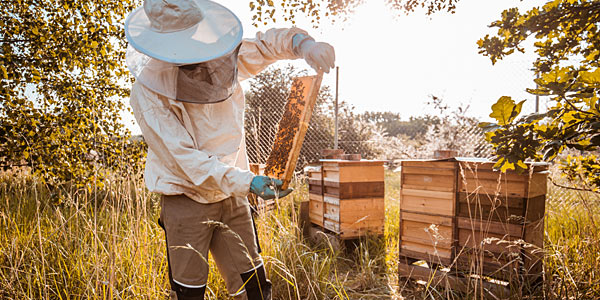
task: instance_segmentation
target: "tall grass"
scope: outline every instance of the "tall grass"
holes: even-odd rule
[[[108,180],[102,190],[53,192],[26,173],[17,170],[0,174],[0,299],[166,299],[168,289],[167,268],[163,233],[156,222],[159,211],[159,197],[147,192],[139,180],[124,178]],[[385,233],[383,237],[367,237],[348,247],[336,248],[326,242],[317,244],[302,235],[298,219],[299,203],[307,197],[307,188],[298,181],[293,195],[279,201],[276,210],[257,217],[259,237],[268,274],[274,285],[274,299],[398,299],[445,298],[450,294],[442,288],[434,285],[418,285],[411,281],[399,280],[397,272],[398,254],[399,174],[386,173],[386,214]],[[599,200],[593,195],[570,192],[565,196],[564,191],[552,188],[548,199],[546,224],[545,295],[549,298],[595,299],[600,297],[600,247]],[[209,259],[211,271],[207,293],[207,299],[227,299],[227,291],[212,259]]]

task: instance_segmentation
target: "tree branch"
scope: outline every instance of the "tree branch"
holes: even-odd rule
[[[583,188],[574,187],[566,186],[557,183],[550,177],[548,177],[548,178],[553,185],[557,187],[566,189],[579,191],[588,192],[592,192],[598,194],[600,194],[600,192],[589,189]]]

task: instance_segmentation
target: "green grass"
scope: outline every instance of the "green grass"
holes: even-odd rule
[[[157,196],[147,192],[138,180],[107,181],[103,189],[95,192],[69,191],[54,195],[28,175],[17,172],[0,174],[0,299],[159,299],[167,296],[166,258],[163,234],[157,223],[159,201]],[[398,253],[399,175],[391,172],[386,174],[386,220],[384,237],[366,237],[355,247],[336,249],[325,243],[315,244],[307,241],[298,226],[297,213],[299,202],[307,197],[307,187],[297,183],[295,194],[280,201],[277,210],[260,216],[257,220],[260,240],[267,269],[274,286],[274,299],[410,299],[460,297],[439,286],[423,286],[407,280],[398,280],[397,267]],[[551,188],[547,205],[544,295],[551,299],[595,299],[600,297],[600,203],[596,195]],[[208,299],[227,299],[225,286],[212,260],[207,293]]]

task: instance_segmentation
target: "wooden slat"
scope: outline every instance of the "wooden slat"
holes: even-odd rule
[[[515,224],[523,224],[524,221],[525,223],[525,219],[522,215],[523,213],[523,209],[503,206],[497,206],[499,207],[488,205],[473,204],[469,207],[468,203],[464,203],[460,202],[458,209],[458,217],[471,218],[477,220],[489,220],[497,222],[503,222]]]
[[[309,193],[318,194],[322,194],[323,192],[323,187],[319,185],[315,185],[309,184]]]
[[[440,287],[444,287],[450,290],[456,290],[465,293],[471,292],[474,286],[484,285],[481,291],[483,294],[484,299],[508,299],[512,296],[510,289],[502,285],[468,278],[463,278],[452,275],[437,269],[431,269],[420,266],[402,263],[398,263],[398,272],[400,277],[409,277],[415,280],[420,280],[426,282],[430,286],[443,291]],[[441,262],[448,266],[449,263]]]
[[[339,199],[336,197],[327,196],[323,196],[323,198],[324,202],[340,206],[340,199]]]
[[[324,198],[323,200],[324,197],[320,194],[309,193],[309,200],[311,200],[323,202]]]
[[[454,184],[455,183],[454,176],[440,175],[414,174],[402,174],[402,184],[415,186],[419,186],[428,187],[422,189],[446,191],[447,189],[453,190]]]
[[[403,168],[406,167],[421,167],[425,168],[444,169],[453,169],[457,166],[455,162],[445,161],[423,160],[404,160],[406,161],[401,161],[401,165]]]
[[[404,219],[402,223],[402,240],[416,242],[430,246],[434,246],[435,245],[442,248],[450,249],[454,241],[452,237],[453,229],[451,226],[444,226],[422,222],[412,221]]]
[[[383,197],[385,193],[385,184],[382,180],[381,182],[357,182],[339,183],[337,187],[329,186],[325,185],[324,192],[326,194],[329,196],[336,197],[340,199],[362,198],[371,197]]]
[[[478,194],[470,194],[462,192],[458,194],[458,199],[460,203],[471,203],[471,205],[476,205],[480,204],[485,205],[492,205],[500,207],[508,207],[522,210],[525,206],[527,199],[523,197],[508,197],[501,195],[497,197],[492,195]]]
[[[321,186],[322,184],[322,180],[320,179],[310,179],[310,177],[308,181],[309,185]]]
[[[340,233],[340,226],[338,222],[336,222],[329,220],[324,220],[324,222],[323,227],[336,233]]]
[[[524,239],[526,243],[523,248],[524,256],[523,254],[524,262],[525,272],[534,276],[539,276],[542,272],[542,266],[544,254],[544,219],[542,218],[525,226]]]
[[[430,224],[435,224],[445,226],[453,226],[452,219],[451,217],[443,216],[430,215],[410,212],[402,211],[401,218],[402,220],[406,220],[425,223]]]
[[[382,235],[384,232],[384,227],[385,226],[382,225],[378,226],[370,227],[348,228],[344,228],[340,234],[340,238],[345,239],[351,239],[358,238],[365,235],[365,234]]]
[[[499,182],[495,180],[473,180],[467,181],[461,180],[459,183],[459,192],[474,193],[489,195],[499,195],[505,197],[527,197],[526,192],[526,183],[524,182],[508,181],[510,182]]]
[[[340,210],[339,206],[328,203],[325,203],[324,206],[325,206],[324,211],[324,218],[333,221],[340,223]]]
[[[309,213],[309,218],[311,222],[312,223],[318,225],[318,226],[323,227],[323,217],[321,216],[316,215]]]
[[[504,223],[491,221],[470,219],[462,217],[457,217],[457,224],[458,228],[463,229],[479,231],[483,231],[495,234],[502,235],[506,235],[514,237],[522,237],[523,226],[521,225]]]
[[[481,170],[488,171],[493,171],[493,166],[496,162],[480,162],[464,161],[459,161],[461,168],[466,169]],[[542,172],[548,170],[548,163],[526,163],[529,168],[533,167],[533,173]],[[507,174],[523,174],[518,172],[514,171],[508,171]],[[524,173],[528,173],[529,169],[524,171]]]
[[[517,237],[512,237],[508,235],[502,235],[488,232],[466,229],[458,229],[459,250],[462,247],[482,249],[496,254],[507,253],[520,253],[520,247],[519,243],[515,241],[520,239]]]
[[[424,167],[414,167],[406,166],[401,169],[403,174],[414,174],[431,175],[435,175],[454,176],[454,172],[455,173],[453,168],[449,169],[426,168]]]
[[[331,159],[321,159],[320,162],[322,163],[323,167],[331,168],[351,166],[382,166],[386,162],[383,160],[364,160],[366,159],[358,160],[353,160]]]
[[[529,187],[528,194],[526,195],[528,198],[532,198],[544,195],[548,194],[547,193],[547,185],[548,181],[547,176],[548,174],[544,172],[545,173],[537,173],[533,174],[530,181],[529,182]]]
[[[437,187],[430,185],[426,186],[420,185],[415,185],[402,183],[401,187],[404,189],[420,190],[429,191],[434,191],[441,192],[454,193],[454,187],[444,188]]]
[[[323,202],[317,201],[309,201],[309,213],[316,215],[323,216]]]
[[[451,199],[446,199],[423,197],[419,197],[407,195],[403,195],[401,199],[401,209],[407,211],[427,213],[438,214],[443,215],[452,216],[454,203]]]
[[[450,191],[447,192],[443,191],[432,191],[416,189],[406,188],[403,187],[401,190],[401,194],[404,196],[413,196],[420,197],[433,198],[444,199],[453,200],[455,195],[455,194]]]
[[[369,166],[363,166],[357,165],[355,166],[348,166],[340,168],[336,170],[324,168],[323,172],[324,180],[330,181],[341,182],[339,183],[348,182],[373,182],[384,181],[384,170],[383,165]]]
[[[322,173],[320,172],[309,172],[308,175],[309,179],[312,180],[316,180],[321,181],[322,177]]]
[[[436,258],[449,259],[451,256],[451,250],[442,248],[435,248],[432,246],[416,243],[408,241],[403,241],[401,248],[401,254],[405,254],[404,250],[412,251],[420,253],[424,256],[429,258],[429,261],[435,261]]]
[[[322,78],[322,71],[315,76],[298,77],[294,79],[285,109],[284,113],[279,123],[278,130],[272,150],[267,160],[265,170],[265,175],[271,177],[280,179],[284,182],[283,189],[287,189],[294,172],[296,164],[317,98],[320,89]]]

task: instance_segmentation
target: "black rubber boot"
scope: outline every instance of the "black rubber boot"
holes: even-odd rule
[[[206,287],[196,288],[190,288],[184,287],[180,285],[173,281],[170,267],[168,247],[168,242],[167,244],[167,259],[168,265],[169,279],[171,287],[171,290],[175,292],[177,296],[177,300],[204,300],[204,296]],[[163,223],[160,217],[158,221],[159,226],[163,229],[166,239],[166,231]]]
[[[172,281],[171,286],[172,290],[175,291],[175,292],[177,296],[177,300],[204,300],[204,296],[206,287],[196,288],[190,288],[184,287]]]
[[[247,294],[248,300],[271,300],[271,290],[272,286],[270,281],[266,279],[266,274],[264,266],[260,266],[260,267],[254,270],[241,274],[240,274],[242,279],[245,284],[245,290]]]

